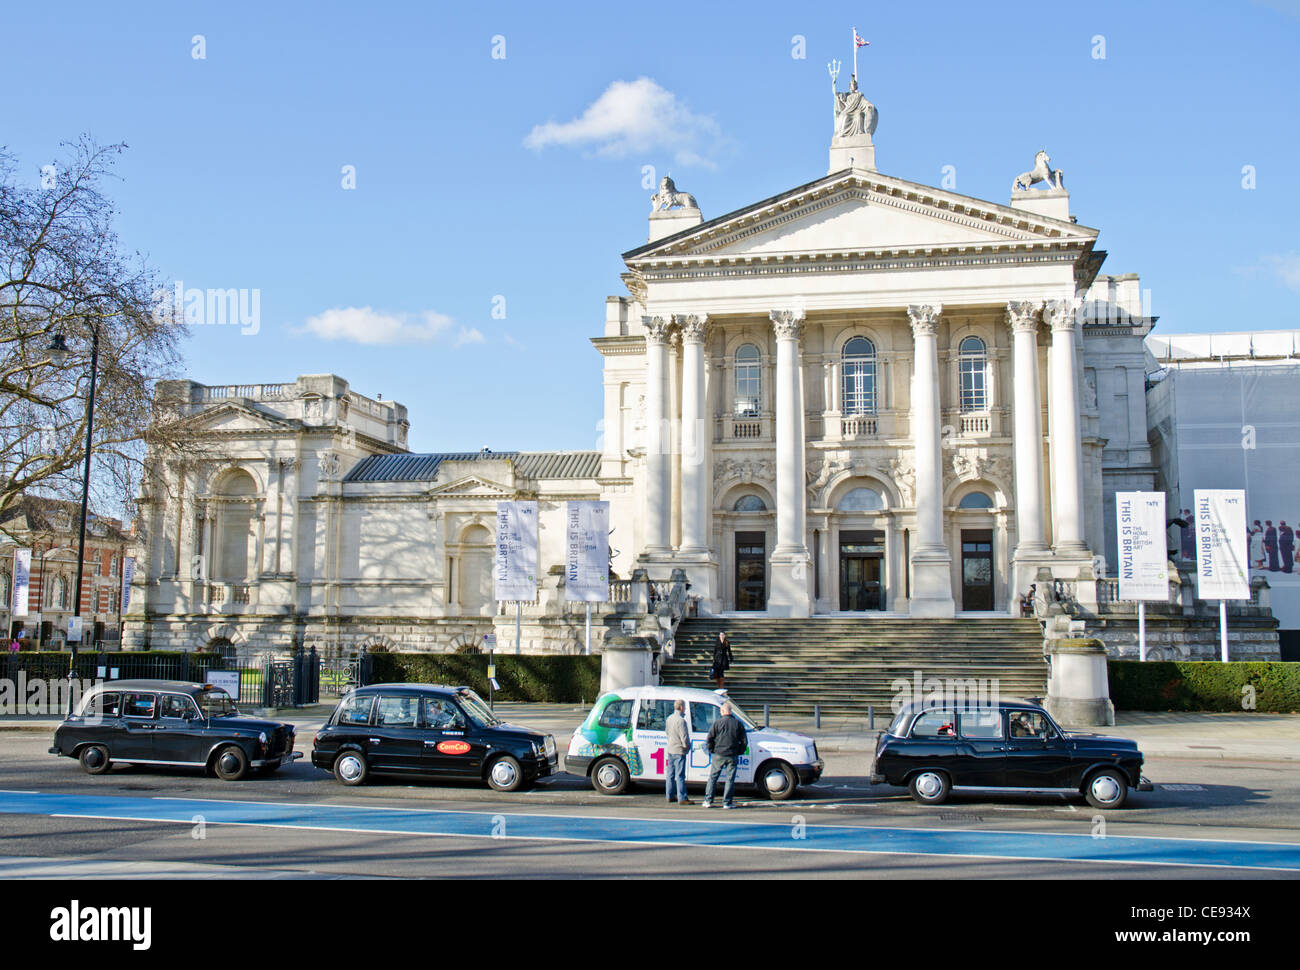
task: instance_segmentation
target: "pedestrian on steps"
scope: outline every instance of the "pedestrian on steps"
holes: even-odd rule
[[[711,668],[709,676],[713,679],[719,689],[725,688],[725,673],[732,664],[734,659],[729,640],[725,632],[719,632],[718,641],[714,648]]]

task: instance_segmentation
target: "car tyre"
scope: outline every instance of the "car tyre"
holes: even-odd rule
[[[80,765],[87,774],[94,775],[105,774],[111,769],[112,765],[107,748],[102,745],[88,745],[82,749],[79,755]]]
[[[525,779],[522,767],[517,759],[509,755],[501,755],[493,760],[488,766],[486,773],[487,782],[493,790],[500,792],[514,792],[523,787]]]
[[[629,772],[624,762],[616,757],[607,757],[601,759],[594,764],[590,775],[593,787],[599,793],[609,795],[621,795],[629,788],[631,780]]]
[[[793,768],[788,763],[781,761],[767,763],[763,766],[758,786],[771,801],[784,801],[793,797],[798,787],[798,778]]]
[[[1128,781],[1121,772],[1112,768],[1104,768],[1089,777],[1084,788],[1084,795],[1090,805],[1098,809],[1117,809],[1125,804],[1128,793]]]
[[[239,781],[245,777],[249,769],[249,760],[244,750],[237,745],[231,744],[223,747],[216,754],[213,762],[213,766],[216,776],[224,781]]]
[[[947,775],[943,771],[929,770],[923,770],[913,775],[909,782],[909,790],[913,799],[919,803],[929,805],[939,805],[946,801],[951,791],[951,784]]]
[[[368,764],[364,756],[358,751],[349,750],[342,753],[335,760],[333,770],[335,777],[342,783],[349,786],[356,786],[365,783],[368,777]]]

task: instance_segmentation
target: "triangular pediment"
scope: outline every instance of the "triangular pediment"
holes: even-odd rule
[[[624,254],[630,264],[661,259],[762,260],[825,255],[905,252],[1091,242],[1098,232],[1077,224],[874,173],[844,171],[720,217]]]
[[[216,408],[203,411],[190,419],[190,430],[211,433],[242,433],[292,430],[301,426],[298,422],[287,420],[238,403],[228,402]]]
[[[453,497],[501,499],[509,498],[515,496],[515,490],[477,476],[468,476],[432,488],[426,493],[431,497],[453,498]]]

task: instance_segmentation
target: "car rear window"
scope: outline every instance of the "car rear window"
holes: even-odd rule
[[[369,723],[371,707],[374,699],[372,695],[348,698],[341,705],[336,723],[340,725],[365,725]]]
[[[938,737],[955,737],[955,730],[956,718],[954,712],[949,710],[929,710],[917,717],[912,726],[911,738]]]
[[[88,698],[81,712],[84,717],[116,717],[120,715],[121,695],[118,691],[105,691]]]
[[[415,727],[419,706],[419,698],[415,696],[379,696],[377,703],[375,717],[376,726],[403,727]]]
[[[632,710],[634,701],[630,699],[621,699],[612,702],[606,706],[597,722],[599,726],[608,728],[623,729],[631,725]]]

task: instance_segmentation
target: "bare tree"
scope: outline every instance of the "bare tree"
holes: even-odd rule
[[[113,228],[115,209],[102,190],[113,161],[126,145],[99,146],[85,137],[64,147],[67,157],[28,175],[2,146],[0,152],[0,515],[27,491],[68,498],[79,495],[86,440],[92,340],[98,336],[98,375],[94,415],[92,492],[96,504],[130,514],[150,442],[169,432],[151,426],[153,392],[157,380],[177,375],[181,361],[179,345],[186,332],[158,276],[139,252],[125,252]],[[67,360],[57,367],[49,351],[56,336],[66,341]]]

